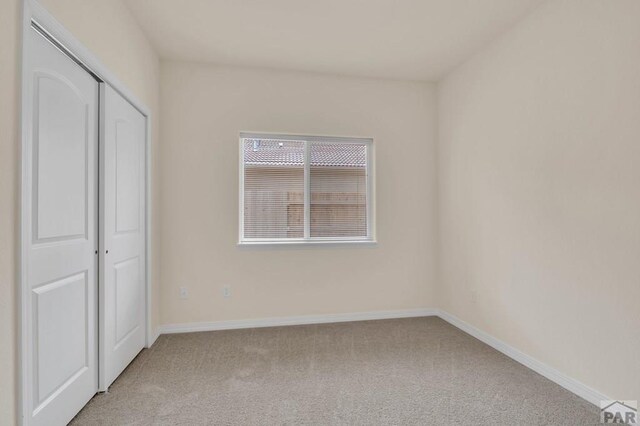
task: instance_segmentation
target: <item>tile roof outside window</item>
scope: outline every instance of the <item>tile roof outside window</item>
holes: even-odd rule
[[[264,139],[245,139],[244,152],[245,165],[268,166],[302,166],[304,162],[305,149],[299,145],[287,144],[288,141]],[[355,167],[362,168],[366,167],[366,149],[363,145],[327,144],[315,143],[311,152],[310,166],[315,167]]]

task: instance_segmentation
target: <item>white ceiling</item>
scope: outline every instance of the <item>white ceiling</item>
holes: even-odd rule
[[[513,25],[543,0],[125,0],[162,58],[168,59],[285,69],[371,77],[434,81]]]

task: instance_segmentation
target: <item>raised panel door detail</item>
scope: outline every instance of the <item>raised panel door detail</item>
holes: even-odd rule
[[[140,269],[139,258],[135,257],[124,261],[114,265],[115,273],[115,303],[116,325],[115,345],[116,347],[130,334],[139,326],[139,310],[141,305],[140,294]]]
[[[34,115],[34,190],[35,230],[34,235],[36,240],[63,239],[85,237],[87,225],[87,185],[88,105],[71,84],[63,78],[50,75],[35,74],[36,101]]]
[[[34,367],[39,373],[36,377],[34,401],[41,404],[59,391],[88,365],[88,359],[87,334],[88,330],[87,301],[87,287],[88,283],[86,271],[40,286],[33,290],[34,304],[34,328],[34,347],[38,349]]]
[[[116,175],[116,233],[130,232],[139,230],[140,208],[140,163],[139,140],[135,133],[135,129],[129,121],[119,120],[116,123],[115,135]]]

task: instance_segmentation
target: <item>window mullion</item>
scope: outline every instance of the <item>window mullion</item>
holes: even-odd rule
[[[311,224],[310,220],[311,216],[310,211],[310,202],[311,198],[310,189],[310,170],[311,148],[311,144],[308,140],[305,143],[304,168],[304,239],[310,239],[310,234]]]

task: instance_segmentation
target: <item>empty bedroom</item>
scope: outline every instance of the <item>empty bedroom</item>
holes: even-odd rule
[[[0,425],[563,425],[636,424],[640,381],[640,0],[4,0],[0,1],[0,339]]]

